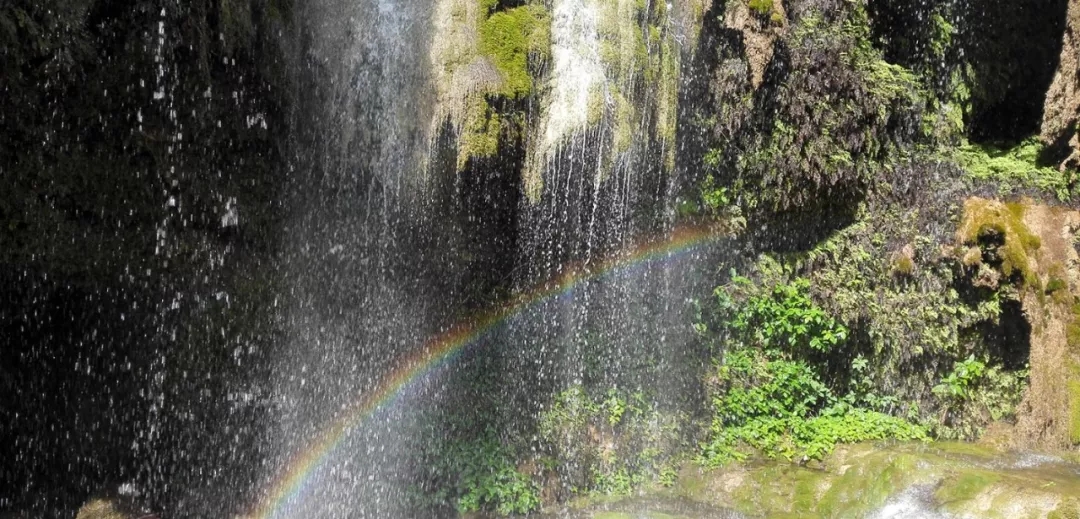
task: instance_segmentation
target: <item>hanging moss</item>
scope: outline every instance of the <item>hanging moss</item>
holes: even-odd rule
[[[550,46],[550,22],[548,13],[541,4],[528,4],[503,11],[499,11],[481,20],[478,29],[480,40],[479,49],[481,54],[487,56],[504,76],[504,83],[498,94],[514,99],[529,95],[533,89],[533,79],[529,69],[529,54],[546,54]]]
[[[499,78],[492,80],[470,92],[458,112],[448,109],[451,118],[459,127],[457,162],[457,170],[463,170],[470,159],[495,156],[498,152],[500,138],[522,134],[525,118],[517,103],[496,103],[501,109],[494,109],[491,102],[500,99],[519,101],[533,94],[534,85],[531,63],[546,60],[550,51],[550,15],[542,4],[536,2],[500,11],[497,0],[480,0],[475,23],[478,39],[476,47],[454,55],[452,60],[442,64],[450,78],[459,73],[470,74],[463,68],[476,63],[490,63],[498,73]],[[466,23],[458,19],[468,11],[460,8],[454,15],[457,24]]]
[[[495,156],[497,152],[502,126],[500,115],[497,111],[493,110],[484,98],[477,96],[470,100],[462,130],[459,137],[457,167],[459,171],[464,168],[469,159]]]

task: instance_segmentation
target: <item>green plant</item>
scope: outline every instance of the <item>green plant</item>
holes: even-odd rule
[[[631,472],[625,466],[609,472],[600,470],[593,468],[592,492],[608,495],[630,495],[634,488],[645,482],[645,478],[643,474]]]
[[[838,443],[888,438],[907,439],[925,439],[925,430],[903,419],[887,415],[874,409],[888,407],[895,403],[895,398],[877,396],[867,375],[868,361],[859,355],[851,363],[854,376],[847,394],[841,397],[821,377],[831,358],[835,362],[841,345],[847,340],[848,330],[812,301],[809,282],[803,278],[763,286],[743,277],[735,277],[733,283],[716,290],[720,328],[728,334],[722,357],[718,362],[712,393],[713,421],[699,461],[710,467],[745,459],[755,450],[768,457],[820,459]]]
[[[964,360],[954,364],[954,369],[937,385],[932,389],[933,393],[944,399],[956,401],[961,401],[967,399],[975,385],[981,380],[986,369],[986,365],[982,362],[975,360],[973,355]]]
[[[779,359],[770,361],[764,354],[742,351],[730,354],[720,369],[721,383],[728,386],[727,390],[718,392],[712,401],[715,413],[710,432],[710,440],[706,442],[700,460],[709,467],[745,459],[749,456],[748,447],[770,458],[779,457],[791,460],[798,458],[820,459],[838,443],[890,438],[901,439],[926,439],[926,433],[922,428],[903,419],[852,405],[848,399],[838,399],[806,362]]]
[[[931,391],[941,401],[941,416],[935,425],[935,432],[940,438],[953,439],[972,439],[981,436],[986,421],[1013,418],[1027,382],[1029,370],[1008,370],[996,365],[991,366],[971,355],[965,359],[954,363],[953,368]]]
[[[678,473],[674,467],[670,465],[666,465],[661,470],[658,478],[658,482],[662,487],[669,488],[675,485],[678,478]]]
[[[439,470],[453,479],[451,494],[456,506],[462,513],[490,509],[501,515],[524,514],[540,507],[538,484],[515,467],[512,451],[490,436],[475,441],[451,443],[443,448]]]
[[[613,388],[608,391],[607,397],[603,402],[603,407],[607,412],[607,421],[610,426],[614,427],[620,422],[627,408],[627,404],[625,400],[620,397],[617,390]]]
[[[576,384],[557,394],[540,418],[539,439],[542,452],[552,460],[551,466],[562,481],[577,492],[625,495],[642,484],[653,482],[663,485],[672,485],[676,476],[671,464],[683,447],[680,431],[689,418],[682,414],[661,412],[642,391],[629,392],[612,388],[600,393],[592,393]]]
[[[731,327],[753,343],[767,350],[780,349],[795,351],[806,348],[825,354],[846,339],[848,332],[847,328],[828,315],[809,298],[810,282],[804,278],[799,278],[787,284],[778,284],[767,293],[752,295],[734,317]],[[746,285],[751,282],[745,278],[737,278],[734,283]],[[725,289],[718,289],[718,297]]]

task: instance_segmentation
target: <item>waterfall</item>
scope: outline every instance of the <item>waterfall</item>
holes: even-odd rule
[[[379,517],[403,515],[409,505],[407,487],[429,469],[416,459],[416,438],[440,434],[447,406],[471,391],[466,382],[485,369],[500,374],[494,425],[511,434],[526,434],[552,393],[574,384],[645,388],[656,398],[673,398],[680,383],[679,358],[689,341],[685,300],[699,285],[697,253],[668,262],[634,258],[629,248],[645,240],[663,242],[674,224],[671,215],[676,178],[665,160],[665,136],[652,137],[673,115],[677,77],[673,19],[666,8],[641,7],[626,0],[609,5],[593,0],[555,0],[550,12],[550,64],[534,80],[537,85],[524,112],[527,154],[518,171],[511,171],[510,202],[492,202],[495,176],[470,164],[460,148],[448,169],[440,133],[448,127],[461,146],[474,108],[504,91],[507,78],[483,52],[477,17],[486,15],[474,0],[442,0],[435,3],[325,0],[304,7],[303,14],[314,35],[310,63],[329,77],[330,85],[315,85],[300,101],[312,139],[299,143],[286,252],[288,295],[281,311],[287,333],[272,384],[275,424],[267,435],[278,453],[268,468],[264,513],[286,517]],[[477,279],[490,278],[477,256],[512,265],[509,278],[484,281],[525,297],[537,285],[559,276],[578,276],[568,297],[543,296],[510,313],[462,350],[473,351],[440,371],[404,371],[408,358],[455,322],[476,323],[464,310],[499,304],[489,293],[476,302]],[[381,398],[394,371],[416,378],[384,411],[366,409],[355,402]],[[594,279],[583,274],[596,265],[628,263]],[[508,213],[507,228],[490,229],[492,212]],[[470,229],[491,234],[491,241],[469,239]],[[588,358],[600,359],[603,370],[584,367]],[[644,76],[668,83],[655,92]],[[287,484],[289,471],[304,473]]]
[[[285,295],[279,309],[285,333],[270,384],[275,422],[266,435],[278,453],[268,467],[280,468],[305,449],[349,402],[375,387],[384,371],[432,333],[429,320],[439,313],[438,284],[429,282],[439,244],[427,243],[424,192],[416,174],[426,142],[424,120],[430,113],[428,71],[423,60],[430,42],[429,3],[415,0],[328,0],[305,3],[300,14],[314,38],[306,62],[325,83],[300,87],[298,124],[310,133],[294,142],[298,160],[293,174],[284,255],[286,262]],[[395,471],[395,424],[368,424],[349,447],[356,456],[332,465],[289,514],[294,517],[384,517],[401,515],[393,500],[384,498],[386,471]],[[369,441],[379,445],[377,449],[363,445]]]

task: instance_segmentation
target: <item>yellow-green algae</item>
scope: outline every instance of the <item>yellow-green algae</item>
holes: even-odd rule
[[[669,490],[657,490],[658,494],[682,497],[718,506],[730,507],[753,517],[864,517],[907,489],[917,485],[928,489],[933,507],[964,517],[1044,517],[1052,510],[1067,512],[1080,494],[1080,478],[1075,477],[1076,466],[1057,463],[1033,465],[1014,455],[976,444],[941,442],[902,444],[867,443],[841,446],[819,464],[804,466],[780,462],[751,462],[744,466],[735,465],[711,471],[684,467],[675,486]]]
[[[962,220],[958,232],[959,241],[965,245],[974,247],[980,245],[980,240],[996,233],[1005,241],[998,249],[1001,262],[1001,272],[1008,277],[1018,272],[1026,286],[1039,289],[1040,285],[1039,278],[1034,269],[1030,255],[1041,247],[1041,240],[1023,223],[1024,205],[1018,202],[1003,204],[997,201],[978,198],[970,198],[964,203]]]

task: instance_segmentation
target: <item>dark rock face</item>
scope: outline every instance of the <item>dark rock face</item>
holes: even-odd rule
[[[275,207],[287,162],[282,154],[290,83],[285,74],[288,5],[275,1],[15,1],[0,6],[0,90],[0,341],[0,509],[31,510],[34,516],[70,515],[89,491],[107,480],[140,479],[152,488],[228,477],[241,480],[252,455],[254,407],[228,403],[249,375],[250,353],[271,334],[265,296],[251,281],[272,271],[266,252],[274,249]],[[224,470],[219,475],[195,474],[197,465],[211,459]]]
[[[1042,100],[1053,78],[1055,67],[1061,47],[1067,0],[1047,0],[1022,3],[990,0],[966,3],[966,9],[959,11],[958,44],[964,49],[972,80],[972,110],[968,124],[972,138],[979,141],[1002,140],[1018,140],[1037,131],[1042,114]]]
[[[868,3],[876,39],[884,50],[886,59],[934,77],[935,88],[947,96],[957,94],[960,83],[968,107],[965,119],[968,137],[978,142],[1017,141],[1037,132],[1043,117],[1043,101],[1058,69],[1069,1],[1061,0],[1042,0],[1021,3],[996,0],[980,0],[950,4],[912,0],[886,0]]]

